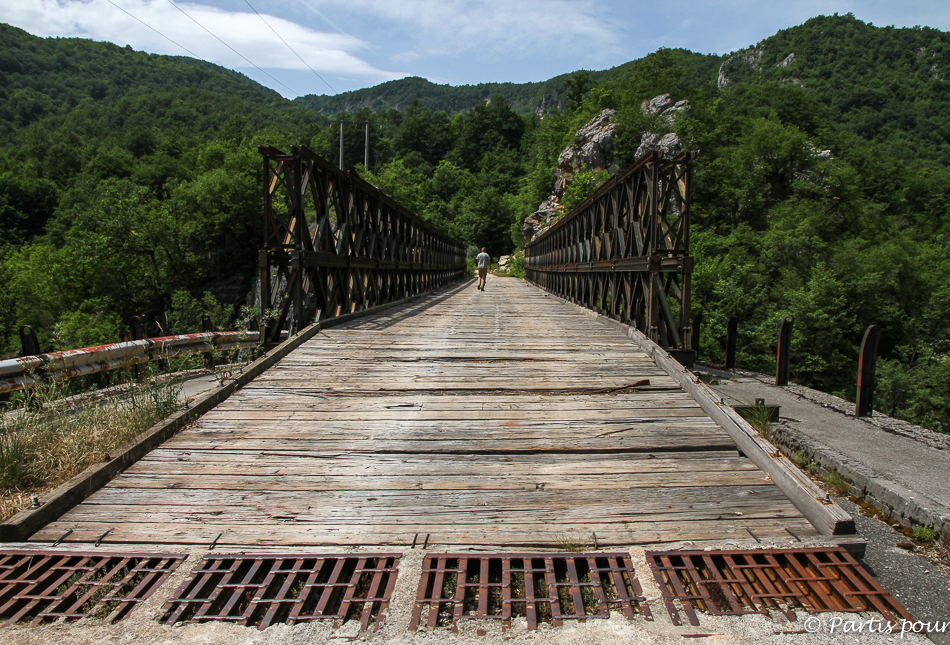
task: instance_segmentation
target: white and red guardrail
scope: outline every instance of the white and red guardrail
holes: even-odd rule
[[[228,331],[186,334],[123,342],[78,349],[0,360],[0,394],[26,389],[41,384],[131,366],[151,361],[213,351],[257,348],[261,332],[255,331]]]

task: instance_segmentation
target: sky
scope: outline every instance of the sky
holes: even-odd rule
[[[81,37],[160,54],[194,56],[238,71],[290,98],[307,94],[335,94],[409,76],[419,76],[440,84],[462,85],[489,82],[532,82],[583,69],[602,70],[642,57],[662,47],[685,48],[696,52],[723,54],[743,49],[779,31],[820,15],[853,13],[857,18],[878,26],[929,26],[950,32],[950,1],[946,0],[682,0],[345,0],[207,0],[187,2],[168,0],[0,0],[0,20],[43,37]]]

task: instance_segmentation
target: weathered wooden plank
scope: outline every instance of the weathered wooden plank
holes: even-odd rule
[[[143,524],[105,523],[58,523],[39,532],[34,539],[47,542],[61,537],[63,530],[75,530],[64,543],[95,541],[105,530],[112,530],[102,543],[209,544],[221,535],[218,545],[307,546],[410,545],[416,536],[420,539],[428,533],[430,545],[474,545],[539,546],[551,548],[596,534],[599,545],[651,544],[681,541],[686,535],[692,540],[751,540],[750,530],[758,539],[778,539],[793,544],[788,529],[804,539],[818,535],[806,520],[766,519],[694,522],[680,528],[666,523],[632,523],[625,525],[591,523],[583,526],[551,522],[544,525],[528,524],[507,526],[483,524],[474,529],[468,526],[441,526],[435,530],[429,525],[382,525],[378,527],[312,526],[303,527],[291,522],[261,522],[254,525],[221,523],[185,527],[159,523]]]
[[[89,504],[115,499],[128,504],[143,503],[159,503],[166,500],[168,491],[175,490],[175,499],[190,499],[189,494],[210,490],[216,491],[215,500],[229,499],[229,494],[235,491],[242,497],[246,491],[260,491],[254,498],[265,498],[277,491],[339,492],[369,491],[382,494],[423,491],[456,490],[472,491],[491,490],[535,491],[541,489],[550,491],[579,489],[607,493],[618,489],[699,486],[740,486],[749,487],[763,485],[763,476],[756,468],[743,471],[709,472],[668,472],[659,477],[654,473],[573,475],[569,478],[535,476],[518,474],[475,477],[449,474],[411,477],[396,475],[234,475],[175,475],[158,473],[124,474],[115,480]]]
[[[768,441],[761,437],[749,424],[732,409],[717,402],[718,396],[665,351],[636,329],[586,310],[586,314],[608,326],[623,331],[647,352],[694,398],[716,423],[726,430],[740,449],[777,482],[785,493],[811,522],[823,533],[829,535],[850,535],[855,533],[855,525],[852,517],[831,499],[826,497],[818,487]]]
[[[416,532],[430,535],[429,543],[556,547],[567,535],[597,533],[599,545],[750,539],[749,529],[762,539],[792,540],[787,528],[804,538],[817,534],[761,470],[735,451],[735,444],[661,366],[622,333],[591,324],[587,316],[546,297],[520,282],[509,281],[490,299],[469,289],[445,298],[348,323],[313,338],[190,428],[124,472],[109,486],[34,537],[52,540],[73,529],[68,541],[94,539],[110,528],[105,543],[207,544],[221,534],[220,544],[305,546],[408,544]]]

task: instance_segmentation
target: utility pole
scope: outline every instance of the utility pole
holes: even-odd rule
[[[342,171],[344,168],[344,122],[342,119],[340,122],[340,131],[339,154],[339,167]]]
[[[368,121],[352,121],[352,123],[361,123],[365,124],[364,157],[364,167],[368,169],[369,163],[369,125],[376,122]],[[340,123],[339,165],[340,170],[344,170],[344,125],[345,121],[341,120]]]

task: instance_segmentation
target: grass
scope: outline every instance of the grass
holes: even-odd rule
[[[792,461],[801,469],[810,474],[816,469],[816,465],[806,453],[802,450],[797,450],[792,457]]]
[[[745,409],[741,415],[762,437],[769,441],[772,439],[771,424],[771,419],[772,413],[770,408],[762,406],[751,406]]]
[[[7,519],[29,505],[34,495],[40,496],[95,463],[110,460],[114,451],[148,428],[170,415],[179,407],[180,386],[149,371],[145,379],[120,395],[101,400],[82,403],[64,397],[68,390],[64,382],[38,386],[20,398],[16,409],[6,414],[0,427],[0,520]]]
[[[833,471],[822,477],[822,481],[831,489],[831,491],[840,496],[846,495],[850,490],[850,484],[841,475]]]
[[[936,532],[934,529],[918,525],[913,527],[913,539],[918,542],[923,543],[929,543],[933,541],[936,536]]]
[[[559,549],[565,552],[577,553],[587,551],[593,549],[593,541],[591,537],[581,535],[569,534],[563,534],[559,533],[555,535],[555,541]]]

